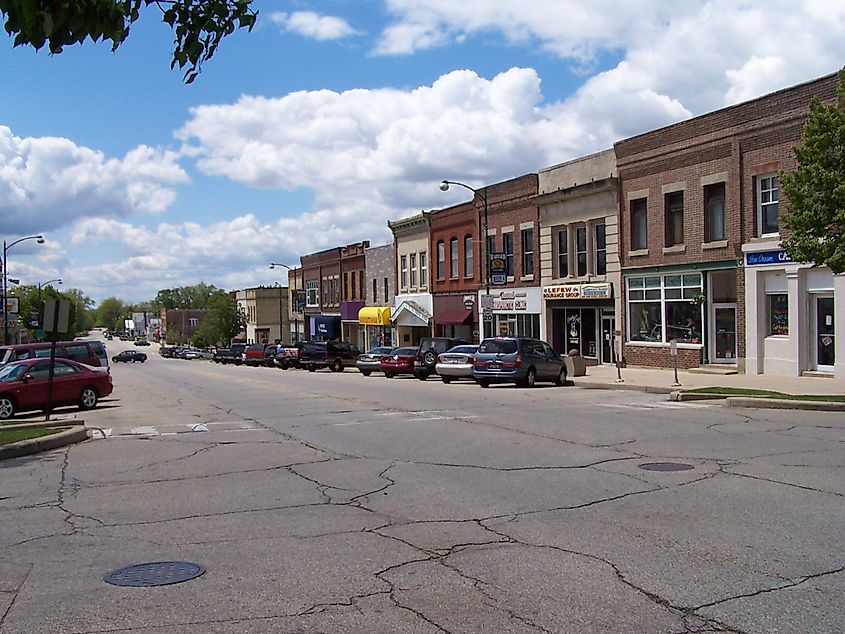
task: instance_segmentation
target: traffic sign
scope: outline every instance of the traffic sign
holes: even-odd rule
[[[492,322],[493,320],[493,314],[492,309],[488,308],[484,308],[482,313],[483,317],[483,321],[488,322]]]

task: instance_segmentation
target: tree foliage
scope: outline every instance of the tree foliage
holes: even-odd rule
[[[200,347],[205,347],[211,345],[228,345],[232,339],[245,328],[245,322],[242,315],[238,310],[236,303],[227,293],[217,290],[208,299],[208,307],[210,311],[198,330],[194,338],[194,344]]]
[[[35,285],[23,285],[17,287],[14,292],[15,296],[19,298],[21,321],[21,326],[29,331],[31,339],[38,340],[43,321],[43,300],[54,299],[66,300],[70,302],[69,323],[67,333],[57,333],[57,338],[61,340],[65,339],[69,340],[80,334],[86,333],[94,326],[94,316],[91,309],[95,303],[79,289],[71,289],[61,292],[51,285],[39,288]]]
[[[191,84],[201,71],[202,64],[213,57],[222,39],[240,28],[253,29],[258,13],[251,8],[252,0],[0,0],[0,14],[5,20],[4,28],[8,34],[14,36],[14,46],[32,45],[37,51],[46,45],[52,54],[60,54],[65,46],[84,43],[87,38],[94,41],[107,40],[112,43],[112,50],[116,50],[129,36],[131,27],[140,17],[142,10],[154,5],[161,10],[162,21],[170,26],[174,33],[174,50],[170,68],[184,69],[184,81]]]
[[[779,178],[788,201],[788,208],[782,215],[783,224],[792,234],[781,243],[793,260],[829,267],[835,273],[845,272],[845,68],[839,74],[839,84],[836,103],[826,105],[816,98],[812,100],[800,143],[793,150],[799,166],[796,171],[789,173],[782,172]]]
[[[150,304],[156,308],[177,309],[204,309],[209,307],[209,301],[213,293],[222,292],[213,285],[211,285],[201,282],[195,285],[159,290],[155,298]]]
[[[111,331],[123,330],[123,321],[129,316],[130,312],[129,307],[120,299],[114,297],[110,297],[101,301],[94,312],[96,325]]]

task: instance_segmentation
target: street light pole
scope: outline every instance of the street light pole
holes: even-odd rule
[[[299,340],[298,313],[296,309],[296,305],[294,305],[294,314],[295,334],[296,344]],[[294,271],[296,269],[286,264],[271,262],[268,268],[273,269],[278,266],[283,267],[290,271]],[[281,290],[279,299],[280,305],[280,338],[281,336],[282,320],[281,295]],[[290,277],[288,278],[289,284],[288,288],[290,288]]]
[[[483,240],[479,241],[483,244],[484,253],[485,275],[485,287],[486,295],[490,295],[490,255],[487,251],[488,219],[488,199],[487,188],[481,189],[477,189],[460,182],[447,180],[442,180],[439,187],[441,191],[448,191],[451,185],[460,186],[472,192],[481,199],[483,211]]]
[[[12,247],[21,242],[32,239],[36,239],[39,245],[45,242],[43,235],[39,235],[27,236],[14,241],[8,244],[4,239],[3,246],[2,271],[2,302],[3,330],[3,345],[8,344],[8,319],[7,304],[8,292],[7,287],[8,265],[8,258],[7,253]]]

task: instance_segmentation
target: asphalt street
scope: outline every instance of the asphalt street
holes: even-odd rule
[[[0,632],[275,632],[673,632],[845,632],[845,418],[842,414],[725,408],[717,403],[668,403],[665,395],[546,386],[529,389],[370,376],[228,366],[160,358],[152,346],[147,363],[112,365],[116,392],[83,418],[97,430],[95,439],[48,453],[0,462]],[[110,585],[103,576],[133,563],[190,561],[205,567],[204,575],[178,584],[141,588]],[[684,471],[658,471],[642,468],[653,463],[683,465]],[[109,341],[110,355],[132,345]]]

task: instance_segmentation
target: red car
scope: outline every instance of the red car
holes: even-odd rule
[[[379,370],[384,373],[386,378],[391,378],[396,375],[401,374],[413,374],[414,362],[419,348],[407,348],[396,348],[391,353],[380,356],[379,366]]]
[[[35,358],[6,364],[0,368],[0,419],[9,419],[17,412],[42,410],[46,409],[50,359]],[[82,409],[93,409],[97,404],[99,399],[112,393],[113,387],[112,379],[108,368],[88,366],[68,359],[55,359],[52,399],[54,406],[77,405]]]

